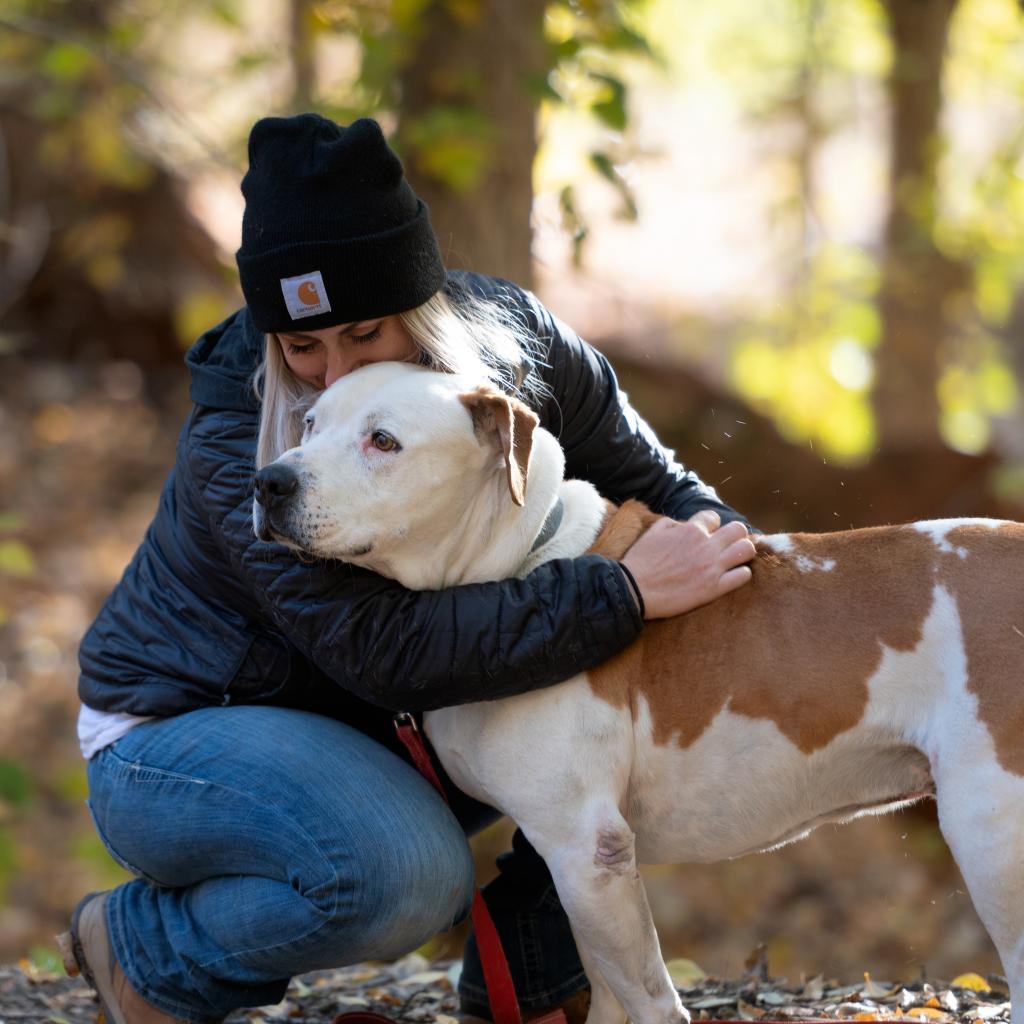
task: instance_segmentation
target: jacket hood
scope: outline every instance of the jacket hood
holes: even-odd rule
[[[259,408],[259,402],[253,389],[253,376],[263,357],[264,334],[256,329],[247,308],[242,308],[205,333],[194,343],[186,354],[185,361],[191,375],[190,398],[194,403],[212,408],[244,412],[256,412]]]

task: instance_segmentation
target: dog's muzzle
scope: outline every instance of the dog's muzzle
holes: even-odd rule
[[[257,534],[264,540],[275,539],[275,534],[287,533],[283,529],[291,503],[299,491],[300,478],[297,472],[285,464],[273,463],[259,471],[255,478],[255,496],[263,515],[256,515]]]

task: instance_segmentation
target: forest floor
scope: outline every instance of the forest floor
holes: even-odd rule
[[[819,1019],[886,1022],[911,1021],[923,1024],[1008,1023],[1010,1007],[1005,980],[999,976],[963,975],[950,982],[922,978],[906,983],[874,981],[866,973],[863,981],[846,986],[820,975],[794,984],[771,976],[764,951],[755,951],[743,976],[733,981],[708,977],[691,961],[670,961],[683,1001],[695,1020],[723,1020],[808,1022]],[[431,962],[415,953],[392,964],[365,964],[293,978],[281,1003],[233,1012],[227,1024],[294,1024],[299,1021],[332,1022],[337,1015],[354,1010],[371,1010],[403,1024],[456,1024],[458,1000],[453,988],[459,964],[451,961]],[[102,1012],[94,994],[80,978],[73,979],[23,963],[0,969],[0,1024],[101,1024]]]

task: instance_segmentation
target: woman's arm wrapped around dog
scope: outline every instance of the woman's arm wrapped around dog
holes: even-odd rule
[[[273,626],[338,685],[370,703],[387,708],[417,711],[513,695],[564,680],[611,657],[638,636],[643,624],[627,580],[616,562],[597,555],[550,561],[524,579],[461,586],[439,591],[412,591],[372,572],[336,562],[303,562],[283,546],[257,540],[252,529],[252,426],[249,414],[197,409],[183,440],[185,458],[177,497],[203,516],[227,563],[256,599]]]

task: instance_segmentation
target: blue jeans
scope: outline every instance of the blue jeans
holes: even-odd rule
[[[415,949],[468,914],[475,870],[465,835],[496,819],[497,812],[454,792],[454,814],[410,765],[386,747],[335,719],[299,710],[259,705],[209,708],[142,724],[89,760],[89,805],[97,831],[113,858],[138,877],[114,890],[108,903],[108,927],[115,955],[132,987],[158,1009],[196,1024],[213,1024],[237,1008],[280,1002],[292,975],[374,959],[391,959]],[[512,853],[500,859],[501,874],[487,891],[524,1007],[551,1005],[587,984],[545,865],[520,836]],[[487,1006],[480,969],[472,942],[467,949],[461,993],[470,1004]]]

